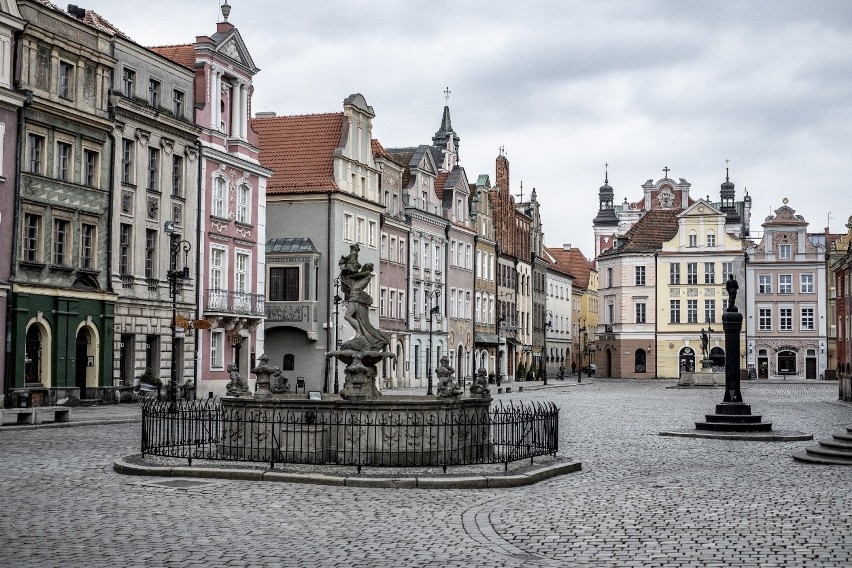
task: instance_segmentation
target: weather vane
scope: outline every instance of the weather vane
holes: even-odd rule
[[[449,87],[446,87],[444,91],[445,99],[445,103],[448,103],[448,100],[451,93]]]

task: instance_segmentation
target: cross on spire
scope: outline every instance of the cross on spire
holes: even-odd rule
[[[664,174],[665,174],[665,178],[668,178],[668,173],[670,170],[671,169],[667,166],[663,168]]]
[[[605,184],[608,184],[608,163],[609,162],[605,163]]]
[[[449,87],[446,87],[444,91],[443,90],[445,97],[445,103],[448,103],[448,100],[451,93]]]
[[[725,159],[726,165],[726,181],[729,181],[729,169],[728,165],[730,160],[729,159]]]

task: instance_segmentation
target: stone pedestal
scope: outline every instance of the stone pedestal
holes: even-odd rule
[[[678,382],[678,386],[698,386],[707,387],[720,386],[725,384],[725,374],[723,373],[702,370],[698,372],[683,372]]]

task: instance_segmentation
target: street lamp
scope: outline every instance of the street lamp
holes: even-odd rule
[[[432,359],[432,344],[433,322],[433,316],[440,313],[440,307],[439,303],[440,295],[440,288],[432,290],[426,290],[425,295],[428,301],[426,304],[430,306],[429,313],[429,341],[427,357],[427,395],[433,395]],[[435,301],[434,306],[432,302],[433,296]]]
[[[170,238],[170,262],[167,276],[170,286],[170,294],[172,306],[172,342],[171,365],[171,378],[168,388],[168,396],[170,403],[169,410],[174,412],[177,398],[178,364],[178,352],[179,340],[185,336],[184,329],[178,329],[177,320],[177,309],[176,304],[178,289],[178,284],[189,278],[189,264],[188,260],[191,243],[186,240],[182,240],[180,234],[175,233],[174,221],[166,221],[164,225],[164,231]],[[181,251],[184,255],[182,268],[178,268],[178,256]]]
[[[578,371],[578,384],[582,382],[582,373],[584,357],[583,344],[583,334],[585,333],[586,329],[585,325],[586,321],[586,317],[582,316],[579,320],[578,325],[578,342],[579,348],[577,351],[577,355],[579,360]]]
[[[334,279],[335,293],[333,300],[335,308],[334,317],[335,315],[334,326],[335,350],[340,351],[341,342],[339,336],[339,304],[344,300],[339,294],[340,278],[339,276]],[[333,387],[335,395],[339,393],[339,363],[335,357],[334,370],[334,383]]]
[[[547,351],[547,333],[548,329],[552,328],[552,318],[553,312],[550,310],[545,310],[544,313],[545,318],[544,329],[543,354],[542,361],[543,359],[543,385],[547,386],[548,374],[547,365],[549,357]]]

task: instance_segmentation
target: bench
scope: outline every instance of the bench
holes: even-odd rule
[[[52,406],[50,407],[16,408],[8,409],[0,409],[0,425],[21,424],[40,424],[44,422],[70,422],[70,407]]]

